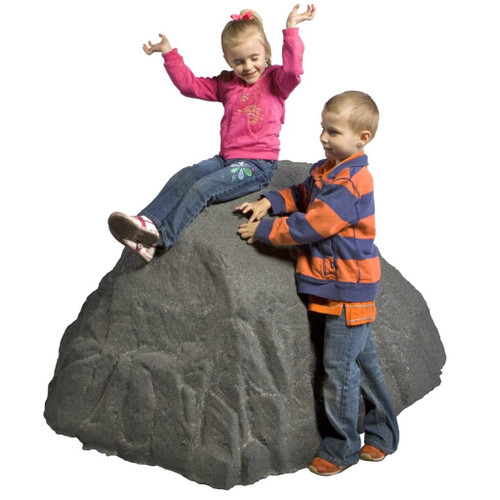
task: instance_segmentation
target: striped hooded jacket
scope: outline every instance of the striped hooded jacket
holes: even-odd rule
[[[299,246],[299,254],[296,265],[297,292],[345,302],[362,302],[375,300],[380,282],[380,263],[377,249],[374,244],[375,230],[373,184],[372,176],[368,170],[368,157],[362,152],[352,156],[334,168],[329,160],[325,159],[313,165],[307,178],[303,183],[277,191],[271,191],[264,195],[270,202],[273,215],[291,214],[286,217],[261,220],[256,234],[259,241],[275,246]]]

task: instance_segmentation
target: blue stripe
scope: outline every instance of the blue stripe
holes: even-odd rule
[[[316,241],[323,240],[323,236],[320,235],[310,224],[306,219],[305,214],[297,212],[290,215],[287,221],[291,237],[299,244],[305,244]]]
[[[378,292],[380,282],[372,283],[356,283],[320,280],[305,275],[297,274],[296,279],[297,289],[300,294],[305,294],[314,295],[332,300],[351,302],[366,302],[375,300]]]
[[[269,245],[271,245],[269,238],[270,233],[273,225],[273,219],[262,219],[258,225],[256,235],[258,240]]]
[[[285,202],[283,197],[276,191],[271,191],[266,193],[261,197],[266,197],[272,205],[271,210],[273,215],[284,214],[285,212]]]
[[[351,224],[357,223],[357,216],[355,206],[359,199],[351,193],[345,186],[334,184],[324,186],[321,192],[317,198],[320,201],[331,208],[341,219]]]
[[[301,192],[298,186],[297,187],[296,185],[291,187],[291,194],[297,208],[301,211],[305,211],[305,207],[303,207],[303,203],[301,197]]]
[[[358,216],[358,221],[371,216],[374,215],[375,211],[374,195],[373,190],[360,198],[357,204],[356,208]]]

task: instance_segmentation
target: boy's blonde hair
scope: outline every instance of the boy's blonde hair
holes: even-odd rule
[[[329,111],[345,117],[348,121],[350,125],[355,132],[360,132],[367,130],[371,133],[372,139],[375,135],[378,127],[379,117],[379,112],[377,106],[370,96],[360,91],[347,91],[333,97],[327,101],[324,108]]]
[[[240,16],[247,14],[247,16],[241,19],[229,21],[224,28],[221,36],[221,40],[223,53],[241,43],[242,39],[254,35],[255,34],[264,47],[269,56],[267,62],[270,67],[271,63],[271,48],[264,31],[262,19],[255,11],[248,9],[240,11]],[[247,18],[249,12],[251,15],[251,19]]]

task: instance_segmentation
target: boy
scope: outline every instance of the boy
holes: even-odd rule
[[[326,377],[323,389],[325,409],[331,428],[329,434],[323,440],[309,469],[316,474],[327,476],[340,473],[359,460],[380,461],[397,449],[399,434],[396,417],[380,367],[373,341],[371,325],[376,316],[375,298],[378,291],[380,276],[380,262],[374,242],[375,233],[373,183],[364,149],[376,134],[379,115],[377,106],[368,95],[357,91],[349,91],[333,97],[323,108],[320,139],[327,157],[313,166],[307,179],[299,185],[267,193],[257,202],[245,202],[236,208],[244,213],[252,212],[248,222],[240,225],[237,233],[250,244],[257,241],[276,246],[299,246],[296,273],[298,292],[309,296],[309,310],[325,316],[323,361]],[[365,443],[362,449],[357,428],[360,393],[363,398],[366,412],[364,420]],[[291,214],[274,219],[262,219],[269,210],[274,215]]]

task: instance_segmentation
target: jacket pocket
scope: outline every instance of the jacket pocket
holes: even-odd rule
[[[336,278],[337,274],[336,255],[334,248],[333,242],[330,240],[324,244],[321,250],[324,256],[323,261],[323,276],[327,278]]]

